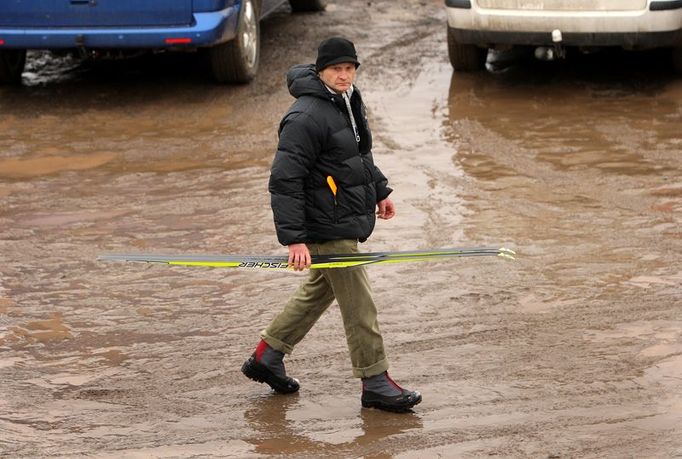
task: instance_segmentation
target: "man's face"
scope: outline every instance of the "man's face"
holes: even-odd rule
[[[356,77],[356,66],[352,63],[340,63],[326,67],[319,72],[319,75],[322,81],[329,87],[338,93],[341,93],[349,89]]]

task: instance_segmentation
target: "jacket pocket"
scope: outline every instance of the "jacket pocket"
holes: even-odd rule
[[[339,190],[336,182],[330,174],[326,179],[327,184],[329,188],[329,192],[331,193],[333,201],[333,222],[334,224],[338,223],[338,207],[337,194]]]
[[[338,195],[339,191],[337,188],[337,193],[332,195],[333,203],[333,224],[337,224],[339,220],[339,213],[340,213],[338,201]]]

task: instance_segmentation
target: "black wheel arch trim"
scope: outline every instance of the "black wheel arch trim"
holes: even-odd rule
[[[678,9],[682,9],[682,0],[668,0],[664,1],[652,1],[649,6],[650,11],[661,11]]]
[[[445,0],[445,3],[446,7],[454,8],[467,9],[471,9],[472,5],[470,0]]]

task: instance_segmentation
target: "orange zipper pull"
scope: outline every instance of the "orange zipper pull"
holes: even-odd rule
[[[337,186],[332,176],[327,176],[327,183],[332,192],[334,196],[334,198],[336,198],[337,190]]]

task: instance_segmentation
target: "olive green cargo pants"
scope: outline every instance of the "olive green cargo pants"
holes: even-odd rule
[[[377,319],[377,313],[365,267],[359,266],[348,268],[312,269],[307,278],[290,298],[281,313],[277,315],[267,328],[261,332],[261,336],[272,348],[285,353],[291,353],[295,345],[300,342],[335,299],[339,305],[345,330],[354,376],[362,378],[380,374],[388,369],[388,362],[385,355],[382,338]],[[338,240],[321,243],[307,243],[311,255],[316,255],[358,252],[358,242],[354,240]]]

